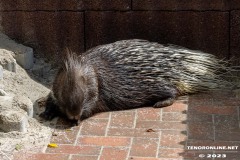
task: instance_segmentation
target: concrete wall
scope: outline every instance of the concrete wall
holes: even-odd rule
[[[78,52],[82,52],[89,48],[100,44],[109,43],[120,39],[139,38],[146,39],[163,43],[171,43],[205,51],[225,58],[235,57],[236,61],[240,65],[240,60],[236,59],[240,57],[240,0],[66,0],[43,0],[39,1],[33,0],[2,0],[0,3],[0,29],[9,36],[36,49],[36,53],[42,53],[50,58],[60,53],[63,48],[67,46],[73,50]]]

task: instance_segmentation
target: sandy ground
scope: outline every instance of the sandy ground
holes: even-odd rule
[[[38,106],[37,100],[43,97],[46,97],[49,92],[49,84],[51,84],[52,79],[53,75],[51,71],[45,77],[49,78],[43,78],[35,75],[30,71],[27,72],[22,68],[18,65],[16,65],[16,73],[5,70],[3,72],[3,80],[0,80],[0,89],[3,89],[7,94],[12,96],[15,95],[22,95],[28,97],[34,104],[34,113],[33,118],[29,118],[29,127],[27,128],[27,132],[23,133],[24,132],[17,132],[15,131],[6,133],[0,130],[0,156],[3,160],[7,159],[7,160],[11,159],[14,152],[25,150],[30,150],[34,152],[38,152],[42,150],[44,146],[46,146],[49,142],[50,138],[52,134],[52,129],[57,121],[45,122],[38,117],[39,113],[45,109]],[[35,60],[35,63],[41,63],[41,65],[47,65],[41,60]]]

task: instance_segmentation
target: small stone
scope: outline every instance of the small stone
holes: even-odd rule
[[[7,96],[7,93],[2,89],[0,89],[0,96]]]
[[[151,129],[147,129],[146,132],[157,132],[155,130]]]
[[[52,136],[57,136],[57,133],[52,133]]]

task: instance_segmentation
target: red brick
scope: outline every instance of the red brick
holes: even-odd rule
[[[147,157],[135,157],[133,156],[128,159],[130,160],[159,160],[159,158]],[[162,159],[160,160],[164,160],[166,159]]]
[[[88,119],[84,121],[83,121],[81,125],[82,125],[81,131],[81,135],[89,135],[104,136],[106,132],[108,121],[108,119]]]
[[[159,153],[158,157],[161,158],[179,158],[183,157],[178,154],[184,153],[184,150],[179,148],[180,149],[167,149],[161,148],[159,149]]]
[[[189,102],[191,102],[191,103],[196,105],[201,104],[212,104],[212,103],[214,99],[214,94],[213,96],[212,92],[208,92],[206,93],[202,93],[194,94],[189,96]]]
[[[236,132],[222,131],[216,131],[215,134],[215,138],[216,140],[225,141],[240,141],[240,135],[239,137],[240,133],[240,129]]]
[[[208,114],[200,114],[193,112],[189,113],[188,114],[187,121],[190,122],[199,122],[212,123],[213,121],[213,116]],[[190,105],[189,108],[191,108]]]
[[[197,159],[199,155],[200,154],[205,153],[203,154],[212,153],[214,152],[206,152],[200,151],[202,152],[194,151],[189,151],[179,148],[172,149],[171,147],[171,149],[169,148],[170,149],[165,148],[161,148],[160,147],[158,156],[161,160],[166,158],[166,160],[171,158],[174,159]],[[204,158],[203,160],[205,160]]]
[[[133,141],[132,147],[130,152],[130,156],[134,156],[147,157],[156,157],[159,140],[157,139],[138,138],[134,138]]]
[[[172,105],[168,107],[163,108],[163,112],[182,112],[186,111],[188,107],[187,104],[177,102]]]
[[[73,154],[90,155],[96,155],[100,153],[100,147],[94,146],[81,146],[65,145],[60,145],[56,148],[47,148],[46,152],[49,153],[54,153],[69,154]]]
[[[135,129],[125,128],[109,128],[108,131],[107,135],[110,136],[131,137],[143,137],[147,138],[145,137],[152,138],[158,138],[159,136],[159,131],[157,130],[152,131],[154,132],[147,132],[147,129],[141,129],[133,128]]]
[[[80,137],[78,143],[82,145],[88,145],[105,146],[129,146],[130,142],[130,138],[120,137],[91,137],[86,136],[84,137]]]
[[[237,114],[237,107],[233,106],[227,106],[211,105],[201,105],[197,106],[190,106],[189,108],[189,112],[191,113],[193,112],[197,114],[215,114],[228,115]]]
[[[214,140],[214,135],[213,124],[211,123],[206,123],[197,122],[193,123],[189,123],[188,126],[189,129],[188,136],[189,139],[204,140]]]
[[[140,120],[160,120],[161,114],[161,109],[159,108],[154,108],[150,107],[152,108],[141,108],[137,110],[137,119]]]
[[[235,131],[239,130],[240,133],[240,130],[238,116],[232,115],[214,115],[214,120],[215,130],[222,131],[227,131],[225,130],[232,132],[230,131]]]
[[[72,155],[72,156],[71,160],[98,160],[98,156],[91,156],[77,155]]]
[[[228,97],[228,99],[223,98],[222,100],[219,99],[215,100],[219,103],[216,103],[220,106],[237,106],[235,107],[239,106],[240,100],[240,99],[236,98],[237,97],[234,98]]]
[[[163,130],[161,134],[161,139],[160,143],[161,147],[174,148],[184,148],[185,146],[185,145],[187,138],[187,134],[184,132],[168,130]]]
[[[183,122],[169,122],[153,121],[138,121],[136,125],[136,128],[143,128],[156,130],[157,129],[161,129],[176,130],[186,130],[187,126],[188,125],[181,123]]]
[[[189,112],[192,114],[199,114],[203,113],[214,114],[231,114],[234,112],[236,112],[236,108],[237,108],[239,103],[239,99],[237,99],[235,94],[233,93],[235,92],[224,91],[220,92],[216,91],[212,92],[211,92],[203,94],[198,94],[191,96],[190,95],[189,104]],[[228,97],[227,99],[225,98]]]
[[[200,11],[207,10],[228,10],[230,6],[229,1],[227,0],[220,1],[218,0],[183,0],[179,1],[173,0],[160,0],[162,1],[156,0],[133,0],[133,9],[136,10],[202,10]]]
[[[187,119],[187,114],[183,113],[175,112],[171,112],[169,113],[163,113],[162,116],[162,121],[186,121]]]
[[[17,153],[16,155],[15,153],[13,160],[68,160],[69,156],[70,155],[64,154],[52,154],[36,153],[37,154],[29,153]]]
[[[110,127],[116,127],[120,128],[118,127],[125,128],[133,128],[134,126],[135,112],[133,111],[119,111],[115,112],[112,112],[111,118]]]
[[[120,148],[114,147],[108,148],[104,147],[102,151],[102,153],[100,157],[100,160],[123,160],[127,158],[128,150],[128,148]]]
[[[70,128],[68,128],[62,127],[54,130],[53,135],[51,139],[51,143],[64,144],[73,144],[75,142],[77,134],[78,134],[80,127],[78,126]]]
[[[233,102],[237,100],[236,97],[235,93],[233,91],[225,90],[220,90],[218,91],[211,91],[204,93],[195,94],[190,96],[189,100],[191,104],[192,103],[197,102],[196,105],[200,104],[203,105],[210,105],[212,104],[223,105],[223,102],[228,102],[230,106],[232,105],[236,105],[236,102]],[[227,99],[225,98],[228,97]],[[225,103],[224,105],[226,105]]]
[[[110,114],[110,112],[102,112],[104,113],[99,113],[91,117],[90,119],[108,119]]]

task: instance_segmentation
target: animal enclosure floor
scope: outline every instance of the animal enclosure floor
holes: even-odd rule
[[[131,160],[159,160],[198,159],[214,159],[214,156],[220,157],[215,159],[238,160],[240,157],[240,100],[234,92],[228,91],[217,91],[219,92],[203,93],[181,98],[171,106],[168,107],[155,109],[151,107],[125,111],[102,113],[95,116],[84,121],[78,126],[72,127],[63,119],[59,119],[55,130],[52,137],[51,142],[58,144],[58,148],[45,148],[42,153],[36,153],[33,151],[24,151],[16,153],[14,157],[17,160],[110,160],[122,160],[126,159]],[[231,148],[219,149],[218,146],[223,147],[233,147]],[[195,151],[191,146],[199,147]],[[212,149],[204,149],[204,147],[212,147]]]

